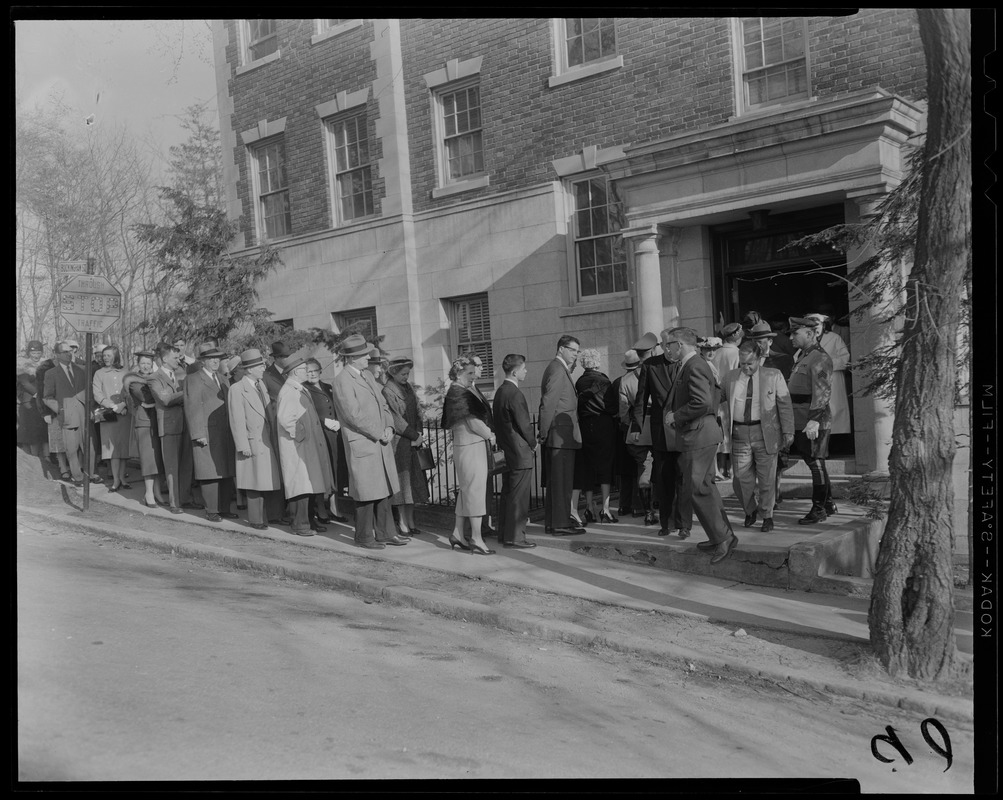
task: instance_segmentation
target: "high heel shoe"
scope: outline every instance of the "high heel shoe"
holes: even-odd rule
[[[479,545],[473,542],[469,548],[473,553],[485,555],[490,555],[495,554],[495,550],[486,548],[486,547],[483,548]]]
[[[600,511],[600,523],[618,523],[618,518],[609,513],[604,510]]]
[[[575,527],[584,528],[588,520],[584,521],[572,513],[569,517],[570,526]]]
[[[645,526],[657,524],[658,521],[654,512],[650,511],[645,512],[644,523]]]
[[[452,550],[458,547],[462,550],[471,550],[471,546],[466,543],[466,542],[455,539],[450,534],[449,538],[449,542]]]
[[[586,507],[584,514],[584,519],[586,523],[592,523],[596,522],[596,518],[591,509]]]

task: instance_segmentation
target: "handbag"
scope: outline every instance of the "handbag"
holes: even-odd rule
[[[416,456],[419,467],[424,471],[428,471],[434,469],[436,465],[435,459],[432,454],[431,448],[427,446],[416,448]]]
[[[499,450],[489,452],[489,474],[494,475],[506,471],[508,467],[507,464],[504,451]]]
[[[98,423],[117,421],[119,415],[112,409],[102,407],[94,410],[92,417],[93,422]]]

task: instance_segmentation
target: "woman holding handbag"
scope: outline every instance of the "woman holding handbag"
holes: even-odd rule
[[[408,380],[413,366],[412,360],[407,358],[394,358],[389,364],[387,371],[388,379],[381,389],[393,417],[395,434],[393,445],[400,486],[400,490],[392,496],[391,503],[398,508],[398,526],[401,534],[407,536],[421,534],[420,530],[415,527],[414,510],[415,503],[426,503],[429,497],[425,473],[418,461],[418,450],[426,445],[426,441],[422,433],[422,424],[417,396]]]
[[[488,411],[484,403],[472,389],[476,368],[468,357],[459,357],[452,365],[448,376],[455,382],[449,388],[444,402],[442,426],[452,431],[453,456],[458,486],[455,523],[450,538],[451,549],[459,548],[483,555],[495,554],[483,542],[481,531],[481,519],[486,512],[486,486],[491,448],[496,440],[490,425]],[[463,539],[464,520],[470,519],[471,539]]]
[[[133,428],[139,454],[145,489],[144,505],[149,508],[168,504],[161,491],[160,482],[164,469],[156,408],[148,378],[156,371],[155,354],[151,351],[142,350],[133,354],[137,360],[136,369],[127,373],[123,379],[123,390],[133,423]]]
[[[126,463],[131,451],[133,434],[133,424],[128,412],[123,386],[123,380],[126,373],[123,367],[119,348],[110,344],[102,350],[103,366],[94,373],[92,383],[94,403],[98,406],[93,417],[100,427],[101,458],[109,461],[112,484],[110,491],[114,492],[122,488],[130,488],[124,479]]]

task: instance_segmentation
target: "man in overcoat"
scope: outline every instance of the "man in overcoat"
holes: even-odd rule
[[[262,379],[273,403],[277,403],[278,395],[285,382],[285,378],[283,374],[284,360],[292,354],[288,347],[281,341],[274,341],[271,346],[271,363],[266,367]]]
[[[381,549],[388,544],[396,546],[406,544],[410,540],[398,535],[393,522],[390,497],[400,489],[392,443],[394,434],[393,419],[379,384],[367,367],[371,347],[360,334],[352,334],[344,339],[338,351],[346,364],[332,382],[335,405],[341,428],[349,474],[349,494],[356,501],[355,540],[357,545],[370,549]]]
[[[73,350],[67,342],[58,342],[55,349],[56,364],[45,373],[42,396],[44,404],[56,415],[62,430],[72,481],[78,485],[82,483],[84,476],[81,464],[84,426],[90,424],[90,419],[85,407],[86,389],[90,378],[86,369],[73,361]],[[92,463],[94,459],[93,440],[90,450]]]
[[[721,497],[715,482],[717,445],[722,441],[722,432],[716,416],[720,401],[720,393],[709,363],[697,354],[697,332],[690,328],[672,328],[663,338],[663,345],[669,358],[678,358],[680,363],[670,409],[664,416],[664,426],[673,428],[678,436],[680,450],[679,467],[683,475],[682,492],[690,501],[702,526],[708,535],[708,542],[698,543],[697,548],[712,552],[711,564],[718,563],[728,557],[738,542],[725,513]]]
[[[193,464],[195,477],[201,487],[208,521],[218,521],[222,518],[238,518],[230,509],[233,498],[233,478],[235,474],[235,451],[227,407],[228,383],[219,376],[220,361],[226,355],[216,347],[200,350],[201,369],[188,375],[184,382],[184,411],[193,447]]]
[[[266,520],[281,513],[283,504],[281,499],[282,481],[276,433],[275,408],[261,379],[265,368],[264,360],[257,349],[247,349],[240,355],[241,378],[231,385],[227,397],[227,410],[236,453],[235,471],[237,488],[246,494],[248,520],[252,528],[262,530],[268,527]]]
[[[527,549],[537,546],[526,540],[525,530],[528,517],[535,449],[537,442],[532,430],[527,401],[518,384],[527,377],[526,359],[524,355],[510,354],[505,356],[501,366],[506,378],[496,391],[493,401],[493,417],[497,443],[505,454],[506,470],[503,474],[498,527],[499,538],[505,547]]]
[[[638,373],[638,386],[633,408],[634,425],[628,437],[628,444],[639,444],[646,417],[650,415],[650,432],[653,461],[651,480],[653,499],[657,501],[659,510],[659,536],[670,535],[670,523],[681,540],[687,538],[691,533],[682,521],[690,519],[687,493],[679,490],[686,479],[685,474],[680,472],[680,448],[674,431],[667,431],[663,423],[664,414],[670,410],[671,397],[680,367],[678,351],[669,352],[665,345],[669,332],[668,328],[661,333],[663,354],[650,356],[642,365]],[[646,334],[651,340],[638,342],[654,348],[654,334]]]
[[[538,439],[542,445],[546,471],[545,518],[545,531],[553,536],[584,534],[584,529],[571,521],[571,500],[574,478],[575,451],[582,448],[582,437],[579,424],[577,393],[571,375],[577,361],[580,343],[574,336],[564,335],[558,340],[556,357],[546,366],[542,379]]]
[[[168,483],[170,511],[180,515],[185,507],[195,507],[192,496],[192,446],[184,411],[184,372],[179,369],[180,352],[175,345],[161,341],[156,351],[160,366],[150,377],[149,383],[157,411],[158,428],[166,478]]]
[[[757,520],[756,488],[759,496],[758,513],[763,519],[761,531],[765,533],[774,530],[773,514],[778,453],[782,447],[789,447],[794,437],[794,423],[792,405],[786,382],[779,370],[761,366],[760,350],[755,341],[746,341],[739,347],[739,366],[722,376],[722,386],[725,396],[725,423],[732,431],[733,483],[736,495],[745,512],[744,527],[751,527]]]

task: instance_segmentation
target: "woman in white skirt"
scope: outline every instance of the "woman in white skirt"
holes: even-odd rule
[[[126,374],[118,347],[109,344],[102,352],[104,366],[95,372],[92,382],[94,402],[99,408],[111,413],[112,419],[103,420],[99,417],[102,459],[110,462],[112,485],[109,490],[113,492],[131,487],[124,481],[126,462],[132,452],[133,430],[133,420],[129,414],[123,389],[123,380]]]

